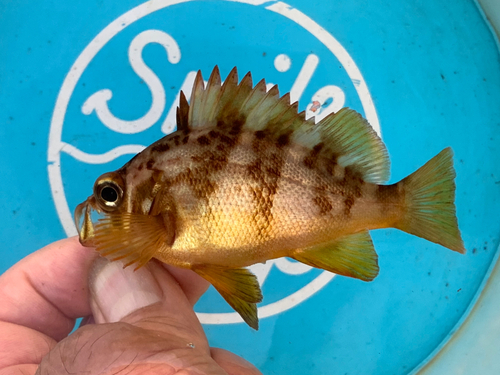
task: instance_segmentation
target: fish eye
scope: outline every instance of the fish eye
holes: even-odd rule
[[[94,195],[100,207],[105,211],[111,211],[114,209],[118,208],[122,201],[123,197],[123,190],[120,185],[121,179],[116,176],[111,176],[108,174],[101,176],[96,182],[94,189]]]
[[[111,186],[106,186],[101,190],[100,195],[103,200],[109,203],[114,203],[116,202],[118,198],[118,194],[115,188]]]

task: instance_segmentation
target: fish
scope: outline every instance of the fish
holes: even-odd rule
[[[122,260],[126,266],[142,267],[153,258],[171,265],[192,270],[207,280],[251,328],[258,329],[257,305],[263,298],[257,279],[246,267],[281,257],[288,257],[307,265],[345,276],[367,281],[373,280],[379,274],[378,257],[368,231],[381,228],[396,228],[460,253],[466,253],[456,219],[453,155],[451,148],[446,148],[409,176],[394,184],[385,184],[389,178],[389,156],[385,145],[367,121],[356,111],[345,107],[316,123],[298,111],[298,102],[290,103],[290,93],[280,96],[277,85],[267,90],[265,79],[253,86],[251,72],[240,81],[235,67],[222,83],[217,65],[205,86],[201,71],[197,73],[189,103],[181,90],[176,114],[177,130],[144,149],[121,168],[104,174],[95,181],[92,195],[75,208],[75,222],[82,245],[92,247],[109,260]]]

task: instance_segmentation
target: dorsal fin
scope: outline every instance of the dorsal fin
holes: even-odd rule
[[[311,119],[305,120],[305,112],[297,113],[298,103],[290,104],[290,95],[287,93],[280,98],[277,85],[266,91],[266,84],[263,79],[252,89],[252,79],[249,72],[239,84],[236,67],[232,70],[222,85],[218,66],[212,71],[206,88],[200,71],[198,71],[193,87],[190,104],[188,105],[183,94],[178,112],[178,129],[211,128],[222,124],[229,125],[240,122],[245,130],[262,131],[276,139],[284,136],[307,148],[320,150],[317,154],[350,169],[368,182],[379,183],[386,181],[389,176],[389,160],[385,146],[366,120],[359,113],[345,107],[335,114],[330,114],[317,124]]]
[[[385,145],[367,121],[357,112],[349,108],[342,108],[338,113],[332,114],[321,121],[317,126],[323,128],[323,140],[334,152],[341,152],[337,159],[338,163],[345,167],[349,166],[354,171],[359,172],[365,181],[375,183],[381,183],[385,182],[389,179],[390,169],[390,165],[389,156]]]
[[[252,88],[252,78],[249,72],[238,85],[237,69],[233,68],[222,85],[218,67],[216,66],[212,72],[205,88],[200,70],[196,76],[189,105],[181,102],[181,107],[178,111],[178,124],[187,124],[189,129],[214,127],[221,123],[227,123],[237,119],[243,122],[244,128],[255,131],[267,129],[273,134],[280,135],[284,133],[292,133],[290,128],[292,125],[299,126],[306,121],[303,113],[297,114],[298,103],[290,104],[290,97],[288,93],[280,98],[278,87],[275,85],[267,92],[265,79],[258,82],[256,86]],[[185,97],[182,93],[181,99]]]
[[[293,140],[309,148],[313,148],[318,145],[322,145],[321,149],[318,154],[339,164],[344,167],[349,167],[353,172],[358,173],[366,182],[379,183],[387,181],[389,177],[389,160],[388,153],[384,144],[370,125],[358,112],[348,108],[343,108],[339,111],[329,115],[313,127],[301,126],[294,134]]]

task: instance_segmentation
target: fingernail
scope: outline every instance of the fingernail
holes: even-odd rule
[[[94,263],[90,276],[89,285],[91,293],[91,308],[96,323],[110,323],[119,321],[124,317],[135,311],[158,302],[162,301],[162,291],[146,265],[135,272],[132,267],[123,268],[123,263],[119,261],[112,262],[100,257]]]

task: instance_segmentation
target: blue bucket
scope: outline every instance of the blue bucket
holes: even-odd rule
[[[380,275],[370,283],[339,276],[283,259],[252,267],[263,289],[264,301],[259,305],[260,331],[252,331],[212,288],[195,306],[212,345],[230,350],[253,362],[264,374],[403,374],[428,370],[435,352],[466,317],[491,272],[499,246],[500,178],[500,59],[498,43],[474,1],[388,2],[295,0],[291,2],[251,0],[219,1],[157,0],[145,3],[128,0],[116,2],[87,1],[53,2],[44,0],[34,3],[25,1],[0,5],[0,131],[2,183],[0,189],[2,222],[0,234],[4,247],[0,272],[47,243],[76,234],[72,216],[75,206],[91,194],[92,184],[101,173],[117,169],[146,146],[175,129],[175,110],[181,89],[189,94],[196,70],[201,70],[206,80],[216,64],[224,78],[235,65],[241,77],[250,70],[255,83],[264,77],[269,84],[278,84],[282,95],[290,90],[292,101],[299,100],[299,108],[317,120],[347,105],[363,114],[382,138],[390,152],[392,183],[402,179],[444,148],[452,146],[457,174],[457,216],[468,253],[464,256],[398,230],[379,230],[371,233],[379,256]]]

